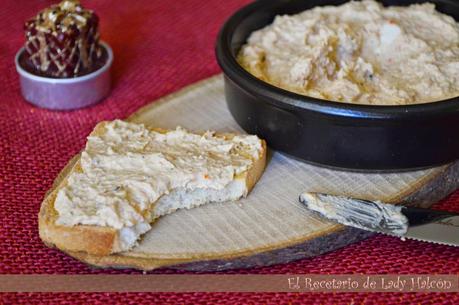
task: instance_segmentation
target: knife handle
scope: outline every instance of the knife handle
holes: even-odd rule
[[[450,212],[413,207],[403,207],[401,211],[404,215],[408,218],[410,226],[422,225],[426,223],[433,222],[445,219],[451,217],[459,216],[459,214]]]

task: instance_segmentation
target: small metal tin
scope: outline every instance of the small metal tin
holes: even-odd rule
[[[107,51],[107,59],[105,64],[99,69],[89,74],[72,78],[51,78],[35,75],[25,70],[20,64],[19,60],[21,55],[25,50],[23,46],[17,53],[15,57],[15,61],[16,69],[19,75],[20,81],[21,92],[24,98],[29,102],[39,107],[55,110],[71,110],[86,107],[94,104],[100,101],[107,96],[110,91],[111,85],[110,68],[113,61],[113,52],[109,45],[101,41],[101,46]]]

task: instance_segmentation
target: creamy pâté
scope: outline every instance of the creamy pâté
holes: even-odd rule
[[[278,87],[304,95],[335,101],[361,104],[398,105],[422,103],[436,101],[459,96],[459,24],[451,17],[435,10],[435,5],[428,3],[412,5],[407,7],[384,7],[374,0],[366,0],[359,2],[350,2],[340,6],[331,6],[317,7],[295,15],[285,15],[277,16],[272,24],[252,33],[239,53],[238,60],[245,69],[255,76]]]
[[[160,198],[175,189],[193,190],[198,189],[210,189],[219,190],[224,188],[240,174],[247,170],[260,155],[263,149],[261,141],[258,137],[250,135],[241,135],[225,138],[208,131],[202,135],[191,133],[181,127],[165,132],[151,131],[141,124],[128,123],[118,120],[104,124],[105,131],[97,135],[89,136],[85,149],[81,155],[81,172],[73,172],[68,178],[66,185],[58,191],[55,207],[59,215],[56,224],[65,226],[84,225],[106,226],[125,231],[136,236],[150,230],[149,222],[156,217],[153,207]]]

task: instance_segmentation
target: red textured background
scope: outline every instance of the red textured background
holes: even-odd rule
[[[22,22],[52,1],[1,0],[0,5],[0,221],[0,273],[65,273],[69,274],[104,273],[139,273],[135,271],[105,271],[92,269],[57,251],[46,248],[39,239],[37,229],[37,216],[42,198],[55,177],[68,160],[84,146],[86,136],[98,121],[106,119],[123,118],[149,102],[220,71],[214,57],[214,43],[218,29],[229,15],[248,1],[201,0],[173,1],[116,1],[110,0],[82,1],[89,7],[97,11],[101,19],[101,35],[113,48],[115,55],[113,71],[114,85],[111,96],[97,106],[72,112],[53,112],[36,108],[25,102],[20,95],[17,76],[13,63],[14,54],[23,44]],[[323,256],[283,265],[232,271],[227,273],[356,273],[360,274],[409,273],[459,273],[459,248],[408,241],[403,242],[395,238],[378,236]],[[37,304],[51,301],[73,304],[104,304],[122,301],[129,304],[152,303],[216,303],[220,304],[247,303],[311,302],[316,303],[366,303],[371,304],[392,303],[459,304],[459,294],[427,294],[399,293],[385,294],[261,294],[207,293],[111,294],[107,293],[87,294],[25,294],[2,294],[0,300],[1,304]],[[435,207],[459,212],[459,191]],[[178,273],[173,270],[163,269],[151,273]]]

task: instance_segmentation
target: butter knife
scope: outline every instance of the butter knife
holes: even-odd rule
[[[340,196],[318,193],[310,193],[306,192],[301,194],[299,200],[303,204],[310,210],[321,216],[342,224],[366,230],[400,237],[441,244],[452,246],[459,246],[459,214],[442,211],[388,204],[378,201],[371,201]]]

